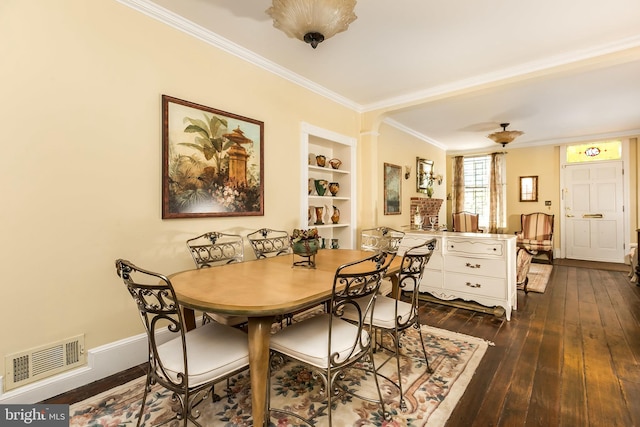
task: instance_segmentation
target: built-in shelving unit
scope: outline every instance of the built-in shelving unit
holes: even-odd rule
[[[300,227],[305,229],[317,227],[322,238],[325,238],[326,246],[330,246],[330,239],[338,239],[339,248],[353,249],[355,244],[356,220],[356,185],[355,176],[356,139],[332,132],[306,123],[302,123],[301,130],[301,194]],[[318,195],[315,186],[315,180],[325,180],[330,183],[335,182],[339,183],[340,188],[334,197],[328,188],[323,196]],[[338,223],[333,223],[331,219],[334,205],[340,212],[340,218]],[[326,157],[326,163],[324,167],[318,166],[315,158],[318,154]],[[323,214],[321,220],[316,222],[315,207],[323,207]],[[332,159],[338,159],[343,163],[335,170],[328,162]]]

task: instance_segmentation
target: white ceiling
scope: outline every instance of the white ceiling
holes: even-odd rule
[[[360,0],[356,6],[357,20],[344,32],[324,41],[315,50],[303,42],[290,38],[275,28],[265,10],[272,4],[269,0],[117,0],[131,7],[362,112],[383,108],[388,109],[387,122],[451,152],[480,150],[497,145],[486,138],[486,134],[499,130],[499,122],[511,122],[509,129],[525,131],[511,147],[579,141],[640,134],[640,0],[539,0],[526,2],[509,0]]]

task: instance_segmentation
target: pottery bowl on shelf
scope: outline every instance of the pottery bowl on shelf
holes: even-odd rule
[[[329,191],[331,192],[332,196],[336,196],[337,192],[338,193],[340,186],[338,182],[333,182],[329,183]]]
[[[339,169],[339,168],[342,163],[342,161],[336,158],[332,158],[334,159],[329,160],[329,163],[333,169]]]

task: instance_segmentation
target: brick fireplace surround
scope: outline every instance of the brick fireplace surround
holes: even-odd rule
[[[441,206],[443,202],[443,199],[439,199],[423,197],[412,197],[410,204],[410,213],[411,211],[410,219],[411,227],[414,228],[414,216],[416,212],[416,207],[418,207],[423,220],[423,227],[430,227],[430,224],[428,220],[428,216],[436,216],[437,218]],[[438,227],[440,222],[438,221],[435,226]]]

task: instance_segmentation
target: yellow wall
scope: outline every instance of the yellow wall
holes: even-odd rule
[[[384,215],[384,189],[381,184],[376,192],[378,201],[376,214],[378,219],[377,224],[369,224],[373,226],[386,226],[402,231],[403,226],[407,226],[411,223],[410,201],[411,197],[426,197],[426,194],[416,192],[416,157],[422,158],[434,161],[434,173],[445,177],[446,171],[446,152],[438,148],[403,132],[392,126],[383,123],[380,127],[377,146],[378,160],[377,168],[380,178],[376,181],[382,183],[384,162],[400,166],[404,177],[405,165],[411,167],[410,178],[402,181],[402,202],[401,215]],[[446,179],[441,185],[435,184],[433,198],[446,199]],[[444,201],[439,214],[439,224],[446,224],[446,211]],[[363,218],[362,226],[365,227],[366,218]]]
[[[559,248],[560,242],[559,235],[560,231],[559,210],[560,206],[559,189],[560,184],[559,165],[559,148],[549,145],[533,148],[518,148],[506,149],[507,189],[507,232],[510,234],[521,229],[520,222],[520,215],[524,213],[541,212],[555,215],[554,222],[554,247]],[[538,202],[519,202],[519,176],[538,175]],[[545,206],[545,201],[551,201],[552,205],[549,207]]]
[[[143,332],[132,302],[115,273],[114,260],[122,256],[148,269],[169,273],[193,267],[184,240],[207,230],[225,230],[244,234],[264,226],[288,230],[298,225],[300,184],[290,177],[300,174],[300,122],[305,122],[356,138],[360,129],[359,114],[152,19],[113,0],[4,0],[0,6],[0,87],[3,152],[0,158],[2,207],[0,211],[2,275],[2,292],[0,356],[85,332],[87,349]],[[265,216],[161,220],[161,97],[162,93],[264,122]]]

